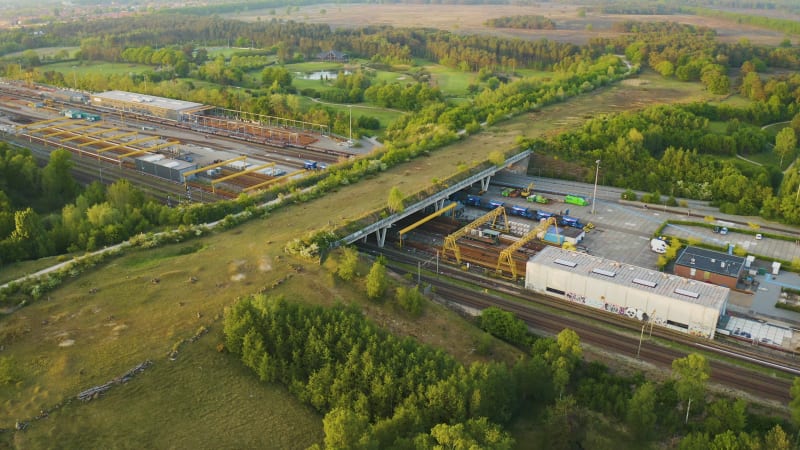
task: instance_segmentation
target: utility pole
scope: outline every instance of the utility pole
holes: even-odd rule
[[[644,331],[646,326],[646,321],[642,326],[642,328],[636,356],[638,360],[640,357],[640,353],[642,345]]]
[[[594,187],[592,202],[592,206],[591,213],[593,216],[595,213],[595,208],[596,200],[597,188],[599,173],[599,168],[601,160],[599,159],[597,160],[596,161],[596,173]]]

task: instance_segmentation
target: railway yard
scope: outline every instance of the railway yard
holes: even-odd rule
[[[76,155],[75,161],[81,181],[87,181],[93,172],[102,182],[112,182],[123,173],[149,188],[161,192],[161,199],[171,195],[175,200],[210,201],[235,197],[244,192],[267,188],[286,181],[303,177],[311,170],[324,170],[327,166],[358,155],[363,150],[349,146],[345,140],[322,133],[323,129],[302,123],[282,122],[253,123],[256,118],[239,116],[225,110],[226,117],[209,117],[192,114],[182,121],[153,117],[142,112],[97,107],[83,102],[78,104],[41,99],[49,93],[16,85],[0,83],[0,131],[27,146],[40,148],[42,158],[54,148],[64,148]]]
[[[703,205],[693,203],[685,210],[641,210],[639,205],[619,203],[619,192],[602,189],[595,205],[589,206],[589,186],[573,183],[568,188],[542,179],[500,177],[485,192],[463,191],[452,198],[459,206],[404,233],[389,232],[384,249],[360,243],[366,252],[387,254],[398,272],[416,264],[418,281],[423,279],[421,267],[425,266],[425,282],[435,286],[439,296],[476,311],[494,304],[514,312],[533,328],[553,335],[567,326],[577,331],[585,343],[662,369],[687,352],[660,344],[668,340],[690,347],[723,353],[725,357],[763,366],[768,373],[738,370],[727,363],[712,362],[714,380],[772,402],[788,401],[789,376],[800,374],[793,354],[800,344],[792,316],[772,317],[756,310],[753,298],[766,292],[732,292],[730,309],[737,314],[736,329],[746,326],[756,331],[724,337],[722,343],[702,340],[650,324],[650,333],[662,342],[641,339],[648,324],[525,291],[518,283],[530,258],[550,244],[655,270],[656,255],[649,251],[648,243],[657,225],[672,217],[704,216]],[[55,147],[72,151],[76,178],[85,183],[96,179],[107,184],[124,177],[166,203],[185,200],[211,202],[274,186],[370,151],[369,146],[355,148],[320,129],[278,122],[254,124],[248,116],[201,117],[188,121],[169,121],[130,111],[113,111],[85,104],[78,106],[91,117],[76,119],[64,116],[67,106],[52,101],[41,103],[41,93],[26,87],[0,84],[0,130],[10,141],[23,144],[44,160]],[[758,245],[772,256],[792,260],[798,250],[764,238]],[[453,278],[464,278],[484,288],[484,296],[443,281],[443,274]],[[393,231],[410,228],[430,214],[430,210],[399,221]],[[774,333],[779,328],[784,337],[764,341],[759,333]],[[671,231],[676,237],[701,233],[678,227]],[[492,216],[494,227],[487,226],[487,211],[496,211],[500,205],[503,211]],[[773,232],[800,237],[796,231],[780,229]],[[718,240],[718,236],[699,235],[701,239]],[[437,270],[431,276],[433,260]]]

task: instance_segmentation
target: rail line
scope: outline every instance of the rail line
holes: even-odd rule
[[[480,310],[490,306],[496,306],[513,313],[534,329],[553,336],[565,328],[571,328],[581,336],[582,341],[597,348],[633,358],[638,354],[642,362],[651,364],[662,370],[669,370],[673,360],[686,356],[689,352],[657,344],[651,340],[643,340],[639,349],[641,325],[619,317],[608,317],[600,310],[584,311],[560,300],[520,290],[517,286],[497,280],[483,277],[446,266],[440,266],[440,273],[486,290],[482,293],[456,285],[433,276],[420,274],[420,278],[435,287],[437,295],[449,301]],[[713,382],[748,393],[754,397],[782,403],[788,402],[791,383],[786,376],[800,375],[800,368],[790,363],[710,341],[704,342],[663,329],[653,328],[652,335],[729,358],[742,361],[768,369],[770,373],[752,370],[715,359],[709,360],[712,371],[711,378]],[[391,250],[379,249],[388,256],[391,269],[401,272],[410,272],[405,267],[392,263],[398,261],[413,265],[422,260],[429,261],[430,255],[420,258]],[[370,253],[379,251],[375,247],[365,246]],[[494,294],[501,293],[512,301]]]

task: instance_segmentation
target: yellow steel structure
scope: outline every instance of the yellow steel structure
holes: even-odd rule
[[[448,249],[452,251],[457,262],[461,263],[461,257],[460,248],[458,247],[457,240],[463,237],[484,224],[491,221],[491,227],[496,228],[497,219],[502,216],[503,220],[504,226],[500,229],[507,232],[509,230],[507,214],[504,207],[500,206],[475,220],[469,224],[446,237],[443,244],[442,255],[445,256]]]
[[[145,148],[141,149],[135,149],[131,152],[117,156],[120,160],[133,155],[144,153],[154,153],[159,150],[163,148],[171,146],[180,144],[180,141],[171,141],[164,143]]]
[[[53,123],[56,122],[69,122],[73,120],[62,116],[62,117],[44,120],[21,126],[20,128],[23,129],[35,126]]]
[[[70,129],[65,129],[56,131],[43,136],[44,138],[48,138],[62,134],[81,131],[84,130],[98,126],[97,124],[90,124],[92,125],[88,125]],[[50,128],[54,128],[52,127],[47,127]]]
[[[269,185],[277,183],[281,181],[297,175],[303,173],[307,172],[304,168],[273,179],[251,186],[244,188],[242,192],[247,192],[253,190],[265,187]]]
[[[145,149],[135,150],[121,155],[117,155],[118,160],[120,160],[120,161],[125,158],[139,154],[146,153],[150,153],[155,152],[150,148],[143,148]]]
[[[180,144],[180,141],[169,141],[164,143],[155,145],[144,149],[142,149],[150,152],[154,152],[163,148],[164,148]]]
[[[409,232],[413,230],[427,222],[453,209],[457,206],[457,202],[453,202],[448,205],[431,214],[416,222],[406,227],[399,231],[400,247],[402,247],[403,236]]]
[[[105,152],[122,147],[127,147],[136,150],[130,146],[136,144],[154,140],[158,140],[161,138],[157,136],[148,136],[143,138],[133,140],[133,141],[116,144],[97,150],[97,153],[101,153]]]
[[[88,142],[83,143],[78,145],[78,147],[83,147],[95,144],[104,143],[109,143],[109,141],[113,139],[117,139],[135,135],[139,133],[135,131],[132,132],[127,132],[101,139],[93,139]]]
[[[245,155],[234,158],[218,163],[212,164],[207,166],[183,173],[184,177],[188,177],[188,176],[208,170],[218,167],[224,166],[232,162],[239,161],[243,161],[247,158]]]
[[[233,174],[222,177],[211,181],[212,188],[212,192],[216,193],[215,192],[215,185],[221,182],[241,176],[250,173],[270,167],[273,167],[277,164],[273,162],[257,166],[245,169],[246,170],[239,171]]]
[[[65,142],[82,138],[89,138],[89,137],[109,132],[113,132],[119,130],[117,127],[108,129],[103,128],[99,130],[88,133],[78,135],[67,138],[62,140],[62,142]]]
[[[516,280],[517,276],[517,270],[516,265],[513,259],[513,254],[526,244],[537,237],[541,233],[546,232],[549,226],[558,224],[555,217],[550,217],[544,220],[518,240],[505,249],[501,251],[498,261],[496,269],[497,272],[502,275],[505,264],[508,268],[508,272],[512,275],[511,279]]]

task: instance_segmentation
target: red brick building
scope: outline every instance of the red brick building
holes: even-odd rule
[[[687,246],[679,255],[675,263],[674,270],[675,274],[683,277],[706,282],[734,289],[743,270],[745,258],[729,254],[696,247]]]

